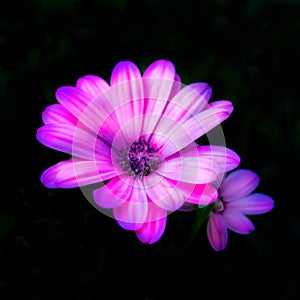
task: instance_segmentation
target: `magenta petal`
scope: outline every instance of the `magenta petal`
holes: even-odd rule
[[[207,108],[216,109],[221,108],[226,109],[229,113],[230,114],[231,114],[233,110],[233,106],[231,102],[227,100],[220,100],[213,102],[209,103]]]
[[[109,87],[108,83],[106,81],[99,77],[94,75],[86,75],[78,80],[76,84],[76,88],[80,89],[89,95],[93,98],[95,98],[107,90]]]
[[[174,77],[173,85],[170,92],[169,99],[171,99],[180,91],[181,87],[181,79],[179,75],[177,74],[175,74],[175,79]]]
[[[247,197],[239,200],[240,201],[232,201],[226,204],[226,206],[229,209],[238,211],[243,214],[253,215],[262,214],[266,213],[272,210],[274,206],[274,200],[268,196],[263,194],[255,193]]]
[[[121,128],[130,120],[132,120],[135,118],[143,116],[144,99],[143,84],[140,72],[137,66],[131,62],[127,61],[124,61],[117,64],[114,69],[111,76],[111,89],[109,95],[110,100],[115,108],[114,111],[115,116]],[[123,133],[128,136],[129,134],[129,141],[133,135],[136,137],[140,135],[140,132],[142,123],[142,119],[140,119],[139,122],[132,122],[130,128],[128,125]],[[128,129],[130,129],[128,133]]]
[[[196,184],[198,185],[194,185],[194,189],[193,192],[188,195],[187,196],[186,201],[193,204],[202,205],[206,205],[210,204],[216,200],[218,196],[218,194],[217,190],[213,185],[209,184]]]
[[[47,107],[46,108],[42,114],[42,119],[45,125],[55,123],[59,124],[63,124],[75,126],[77,124],[78,120],[77,118],[72,115],[69,111],[65,109],[62,105],[58,104],[54,104]]]
[[[58,173],[59,172],[66,167],[67,167],[73,163],[75,161],[79,161],[75,159],[68,159],[70,160],[63,161],[56,164],[50,167],[43,172],[40,179],[42,183],[43,184],[48,188],[58,188],[57,183],[56,185],[55,179]]]
[[[228,231],[225,223],[223,219],[219,214],[211,212],[209,220],[207,226],[207,233],[209,241],[211,245],[214,250],[219,251],[224,250],[227,244],[228,238]]]
[[[138,183],[139,180],[136,180],[132,189],[132,192],[128,200],[121,205],[113,209],[114,214],[115,218],[121,227],[127,230],[136,230],[140,228],[145,221],[147,216],[148,210],[148,203],[146,195],[143,187],[141,183]]]
[[[172,100],[164,112],[165,115],[182,123],[191,117],[198,113],[205,107],[206,107],[208,102],[211,95],[211,89],[208,84],[204,83],[194,83],[184,87]]]
[[[166,157],[174,153],[187,146],[194,141],[205,134],[218,125],[223,121],[229,117],[229,113],[226,109],[220,108],[215,109],[208,109],[203,111],[192,117],[182,124],[173,122],[173,124],[168,117],[161,120],[159,128],[155,130],[156,134],[162,137],[161,139],[161,143],[163,146],[160,151],[164,157]],[[164,142],[163,137],[166,137]]]
[[[240,158],[238,154],[228,148],[221,146],[198,146],[197,149],[200,156],[206,157],[211,159],[218,164],[219,168],[222,173],[229,171],[235,168],[239,165],[240,161]]]
[[[59,124],[50,124],[42,127],[38,129],[36,136],[39,142],[53,149],[64,152],[77,157],[84,158],[90,160],[103,160],[110,162],[111,151],[110,147],[100,140],[95,136],[79,128],[74,127],[69,125]]]
[[[99,206],[103,208],[114,208],[121,205],[122,204],[130,197],[132,190],[132,185],[129,185],[126,183],[118,176],[111,179],[107,184],[102,187],[98,189],[94,190],[93,194],[95,203]]]
[[[174,211],[181,207],[185,199],[183,195],[174,183],[170,180],[157,174],[154,173],[148,176],[143,179],[146,192],[147,196],[158,206],[168,211]]]
[[[89,95],[81,90],[74,87],[69,86],[65,86],[60,88],[59,88],[56,93],[56,97],[59,103],[78,119],[80,119],[82,113],[86,108],[90,102],[93,98]]]
[[[259,182],[259,178],[257,174],[249,170],[240,169],[231,173],[224,178],[219,190],[221,196],[226,202],[233,201],[244,198],[250,194],[258,186]]]
[[[115,170],[114,170],[113,166],[105,162],[93,161],[77,160],[71,164],[67,164],[57,172],[55,179],[55,185],[59,188],[71,188],[83,186],[99,182],[103,182],[103,181],[111,178],[117,175]]]
[[[253,224],[246,216],[239,212],[232,209],[227,208],[223,213],[222,215],[229,229],[237,233],[242,234],[248,234],[255,229],[254,225]]]
[[[136,231],[136,234],[140,241],[144,243],[152,244],[156,242],[160,239],[164,232],[166,225],[167,218],[166,216],[166,212],[165,210],[153,205],[151,205],[151,209],[149,206],[149,209],[146,222],[143,224],[141,228]]]

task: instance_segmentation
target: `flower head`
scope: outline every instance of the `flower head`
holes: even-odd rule
[[[175,211],[186,202],[207,204],[216,200],[217,192],[211,183],[220,173],[229,171],[239,165],[239,156],[233,151],[223,146],[200,146],[193,142],[218,125],[228,117],[232,111],[232,103],[224,100],[208,104],[211,94],[211,88],[205,83],[194,83],[183,87],[172,63],[166,60],[159,60],[151,64],[142,75],[134,62],[122,61],[115,66],[109,84],[101,78],[94,75],[87,75],[78,80],[75,87],[63,86],[57,90],[56,97],[59,103],[46,108],[42,116],[44,124],[37,132],[37,139],[46,146],[69,154],[73,157],[50,167],[41,176],[42,183],[49,188],[70,188],[88,186],[92,184],[107,181],[93,191],[93,204],[98,208],[112,210],[113,216],[124,229],[135,231],[139,239],[145,243],[154,243],[160,238],[165,229],[167,213]]]
[[[255,229],[253,224],[246,215],[254,215],[266,213],[273,209],[274,201],[268,195],[257,193],[252,193],[258,185],[259,181],[257,174],[249,170],[240,169],[232,172],[222,180],[221,184],[218,191],[218,199],[214,202],[214,206],[211,212],[207,225],[207,232],[209,241],[212,247],[217,251],[223,250],[226,247],[228,238],[228,229],[240,234],[248,234]]]

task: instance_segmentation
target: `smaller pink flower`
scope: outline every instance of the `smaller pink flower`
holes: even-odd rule
[[[224,250],[227,244],[228,238],[228,229],[240,234],[248,234],[256,228],[246,215],[254,215],[266,213],[273,209],[274,205],[273,199],[264,194],[256,193],[250,194],[255,190],[259,183],[259,178],[257,174],[249,170],[239,169],[231,173],[223,179],[218,190],[218,200],[214,202],[214,207],[210,213],[210,217],[207,226],[207,233],[210,244],[217,251]]]

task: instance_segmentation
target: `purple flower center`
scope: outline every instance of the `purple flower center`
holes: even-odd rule
[[[213,208],[214,212],[219,213],[223,212],[225,208],[223,201],[220,198],[218,199],[214,202],[214,206]]]
[[[157,169],[158,165],[161,161],[161,159],[157,151],[153,146],[143,139],[139,138],[138,140],[132,143],[128,150],[127,158],[130,168],[129,173],[134,173],[136,177],[142,178],[152,173],[152,171]]]

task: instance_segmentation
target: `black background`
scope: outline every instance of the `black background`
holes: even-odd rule
[[[226,297],[242,299],[247,296],[257,299],[299,299],[299,237],[300,233],[298,179],[300,143],[299,92],[300,9],[299,1],[267,0],[160,1],[156,0],[130,1],[31,0],[10,2],[10,8],[2,2],[0,25],[1,32],[0,43],[2,51],[0,60],[1,140],[3,181],[0,211],[1,272],[0,287],[4,299],[10,299],[13,292],[20,292],[23,299],[53,299],[63,295],[70,299],[196,299]],[[100,213],[91,206],[78,189],[66,190],[48,190],[39,181],[40,174],[49,166],[65,159],[65,155],[45,147],[35,140],[36,130],[42,125],[41,114],[45,107],[56,102],[54,95],[57,88],[64,85],[74,85],[77,79],[87,74],[96,74],[109,81],[112,69],[119,60],[132,60],[143,70],[152,62],[162,58],[172,60],[184,84],[202,81],[210,84],[213,90],[212,100],[230,99],[235,108],[231,116],[222,124],[228,147],[238,152],[242,159],[240,166],[257,172],[261,179],[257,192],[266,193],[275,200],[275,208],[268,214],[250,217],[257,229],[254,233],[244,236],[230,232],[226,251],[216,252],[209,246],[204,225],[190,247],[185,247],[185,240],[193,225],[194,215],[177,212],[169,216],[166,230],[160,241],[153,245],[143,245],[132,232],[121,229],[114,220]]]

